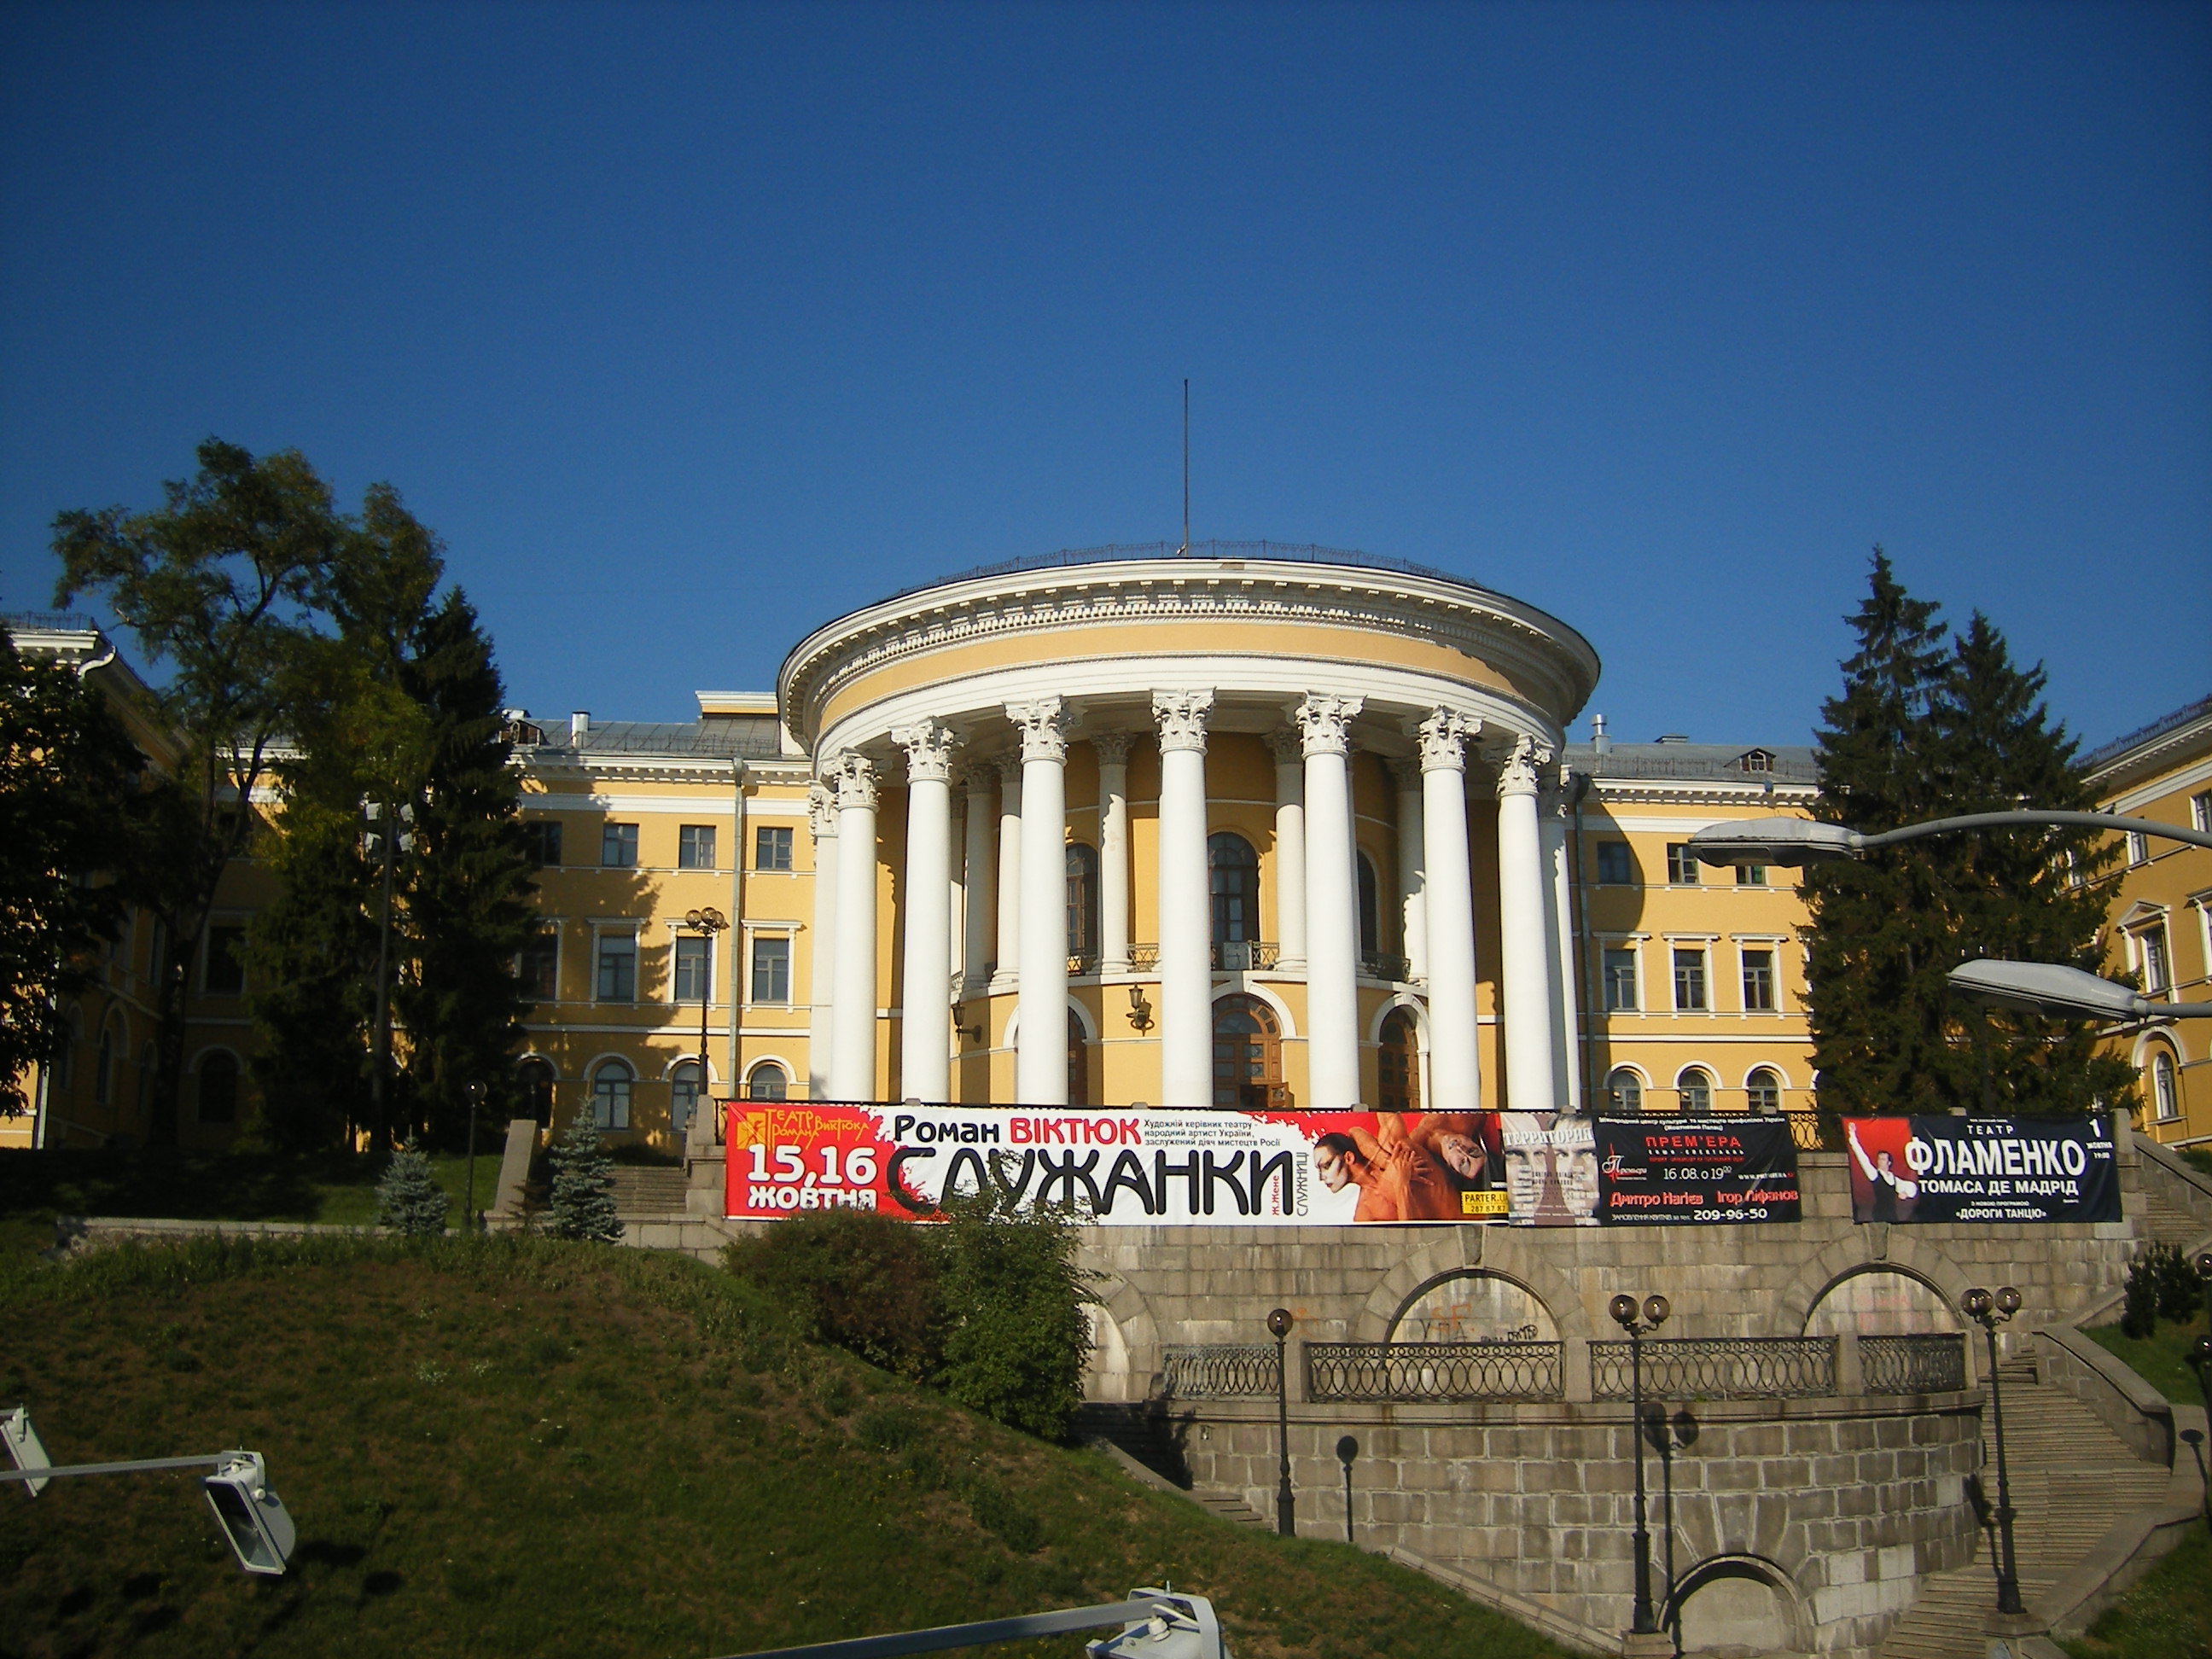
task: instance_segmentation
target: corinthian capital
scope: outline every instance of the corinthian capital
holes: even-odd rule
[[[1279,728],[1267,733],[1265,741],[1278,764],[1297,764],[1303,758],[1302,738],[1297,732],[1285,728]]]
[[[934,721],[924,721],[892,729],[890,734],[892,742],[906,751],[908,781],[950,781],[953,750],[958,746],[958,740],[950,729]]]
[[[836,833],[836,799],[832,790],[822,781],[810,783],[807,794],[808,813],[812,837],[817,843],[835,837]]]
[[[1005,704],[1006,715],[1019,728],[1022,742],[1021,751],[1023,762],[1044,761],[1065,764],[1067,732],[1076,723],[1060,696],[1050,696],[1028,701]]]
[[[826,780],[835,790],[838,806],[841,810],[858,808],[874,809],[878,803],[878,788],[873,763],[863,756],[848,751],[837,756],[830,766]]]
[[[1465,744],[1481,732],[1481,720],[1439,707],[1412,728],[1419,743],[1421,770],[1465,770]]]
[[[1206,722],[1214,700],[1212,689],[1155,690],[1152,709],[1159,732],[1159,742],[1163,753],[1178,750],[1205,751],[1206,738]]]
[[[1349,753],[1349,725],[1364,706],[1363,697],[1310,694],[1288,711],[1298,728],[1304,756]]]
[[[1118,766],[1126,764],[1131,742],[1131,734],[1126,732],[1115,731],[1097,732],[1091,737],[1090,741],[1098,762],[1102,766]]]
[[[1553,750],[1533,738],[1522,735],[1513,741],[1510,748],[1504,750],[1499,758],[1497,794],[1501,800],[1513,795],[1538,795],[1554,758]]]

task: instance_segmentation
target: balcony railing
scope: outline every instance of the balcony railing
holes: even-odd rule
[[[1960,1391],[1966,1387],[1965,1339],[1960,1333],[1861,1336],[1859,1342],[1863,1389],[1867,1394],[1892,1395]]]
[[[1312,1343],[1305,1346],[1308,1398],[1314,1401],[1449,1401],[1486,1400],[1550,1401],[1562,1397],[1562,1344],[1557,1341],[1448,1341],[1394,1343]]]
[[[1383,952],[1363,952],[1361,958],[1361,971],[1364,977],[1394,982],[1404,982],[1411,978],[1409,959],[1403,955]]]
[[[1706,1399],[1823,1396],[1835,1393],[1836,1338],[1653,1339],[1643,1340],[1643,1389],[1646,1397]],[[1591,1343],[1594,1395],[1599,1400],[1626,1400],[1632,1396],[1631,1344],[1625,1340]]]
[[[1216,942],[1212,947],[1212,966],[1216,971],[1229,972],[1263,971],[1273,969],[1279,960],[1280,948],[1277,943],[1249,940]]]
[[[1273,1398],[1279,1386],[1279,1348],[1273,1344],[1239,1345],[1211,1344],[1170,1346],[1164,1350],[1164,1384],[1167,1395],[1178,1400],[1263,1397]]]

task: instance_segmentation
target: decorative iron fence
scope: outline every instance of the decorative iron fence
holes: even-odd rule
[[[1164,1352],[1165,1392],[1177,1400],[1274,1396],[1279,1386],[1279,1351],[1275,1344],[1170,1345]]]
[[[1139,969],[1157,969],[1159,962],[1159,946],[1155,943],[1132,943],[1129,954],[1132,968]]]
[[[1646,1397],[1704,1399],[1820,1396],[1835,1392],[1836,1338],[1649,1339],[1643,1340],[1643,1387]],[[1607,1340],[1591,1343],[1595,1398],[1623,1401],[1632,1396],[1631,1343],[1626,1340]]]
[[[1402,955],[1381,952],[1364,952],[1361,958],[1362,975],[1365,977],[1393,982],[1405,982],[1411,978],[1409,959]]]
[[[1562,1397],[1562,1344],[1554,1340],[1305,1344],[1308,1398],[1314,1401],[1395,1401],[1552,1400]]]
[[[1869,1395],[1909,1395],[1963,1390],[1966,1386],[1965,1338],[1960,1333],[1861,1336],[1859,1342],[1863,1390]]]
[[[1212,945],[1213,966],[1217,971],[1228,972],[1264,971],[1273,969],[1279,960],[1280,948],[1277,943],[1256,941],[1223,941]]]
[[[1840,1150],[1842,1143],[1832,1130],[1833,1118],[1824,1122],[1819,1114],[1812,1112],[1786,1112],[1782,1115],[1789,1123],[1795,1147],[1800,1151]]]

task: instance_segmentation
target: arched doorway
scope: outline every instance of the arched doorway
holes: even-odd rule
[[[1417,1025],[1411,1011],[1401,1006],[1387,1016],[1380,1030],[1378,1047],[1378,1106],[1383,1111],[1409,1112],[1421,1109]]]
[[[1245,994],[1223,997],[1213,1005],[1214,1104],[1218,1107],[1245,1110],[1285,1109],[1290,1097],[1282,1083],[1279,1022],[1273,1008],[1262,1000]]]
[[[543,1127],[550,1125],[553,1117],[556,1075],[551,1062],[541,1057],[534,1056],[524,1059],[515,1071],[516,1085],[522,1113]]]
[[[1066,1015],[1067,1046],[1067,1104],[1073,1108],[1091,1105],[1089,1054],[1087,1035],[1080,1016],[1071,1007]]]

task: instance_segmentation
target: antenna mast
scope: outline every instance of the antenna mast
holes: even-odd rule
[[[1183,383],[1183,531],[1182,545],[1178,550],[1177,557],[1187,556],[1190,544],[1189,479],[1189,380],[1185,376]]]

